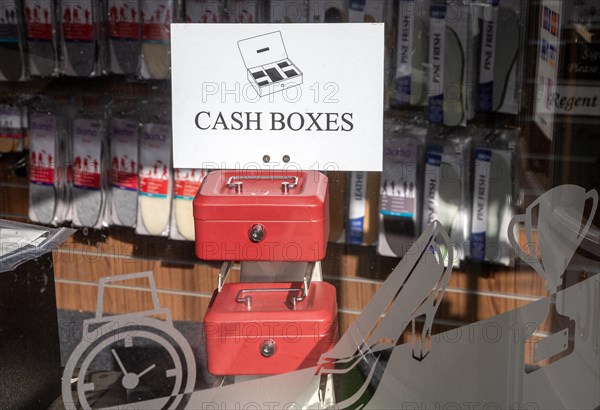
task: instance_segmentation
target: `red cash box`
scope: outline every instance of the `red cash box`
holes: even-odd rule
[[[303,171],[243,170],[234,171],[220,170],[211,172],[205,178],[194,200],[193,206],[197,256],[204,260],[245,261],[317,261],[324,259],[329,231],[329,213],[327,177],[318,171]]]
[[[208,371],[215,375],[267,375],[278,374],[317,365],[320,356],[331,349],[337,339],[337,313],[336,292],[334,286],[325,282],[312,282],[304,299],[301,283],[238,283],[224,284],[220,292],[216,291],[211,300],[204,319]]]

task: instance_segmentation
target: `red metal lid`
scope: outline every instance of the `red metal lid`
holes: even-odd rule
[[[224,285],[220,293],[215,293],[204,318],[205,323],[233,323],[256,322],[260,323],[273,322],[283,323],[287,320],[297,324],[303,332],[314,332],[303,334],[303,336],[318,336],[337,330],[337,313],[336,290],[334,286],[326,282],[314,282],[310,283],[310,290],[305,299],[292,306],[291,297],[302,295],[300,289],[303,283],[228,283]],[[251,308],[242,300],[246,297],[251,297]],[[325,326],[314,327],[314,323],[321,323]]]
[[[323,174],[316,171],[233,170],[220,170],[210,172],[204,180],[193,202],[195,220],[251,220],[274,221],[311,221],[322,220],[326,217],[327,177]]]

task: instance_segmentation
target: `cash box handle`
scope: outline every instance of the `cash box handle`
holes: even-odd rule
[[[308,295],[312,279],[313,263],[309,263],[305,272],[303,280],[303,288],[278,288],[256,289],[241,289],[236,296],[236,302],[241,303],[245,303],[248,310],[251,310],[252,301],[252,297],[248,295],[243,297],[243,293],[259,293],[282,292],[302,292],[301,295],[292,297],[291,300],[293,307],[295,308],[298,302],[302,302],[306,297]]]
[[[242,296],[243,294],[248,293],[263,293],[286,292],[302,292],[300,296],[295,296],[291,298],[292,305],[295,307],[298,302],[302,302],[305,298],[307,293],[304,288],[269,288],[265,289],[241,289],[238,293],[235,300],[239,303],[245,303],[248,310],[250,310],[252,305],[252,296]]]
[[[279,175],[271,176],[260,175],[256,176],[231,176],[228,180],[226,186],[229,189],[235,189],[236,193],[242,193],[243,189],[243,180],[283,180],[281,186],[283,193],[287,194],[289,190],[297,187],[299,180],[298,176],[287,176]],[[294,182],[287,182],[291,180]]]

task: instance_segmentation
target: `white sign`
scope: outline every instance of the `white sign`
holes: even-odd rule
[[[381,23],[370,24],[175,24],[171,26],[172,58],[173,142],[175,168],[249,168],[278,169],[291,168],[329,170],[382,171],[384,27]]]
[[[548,114],[581,116],[589,116],[596,117],[600,116],[600,87],[588,86],[584,86],[564,85],[562,84],[555,87],[555,92],[549,96],[550,100],[549,108],[545,106],[541,108],[538,114]]]

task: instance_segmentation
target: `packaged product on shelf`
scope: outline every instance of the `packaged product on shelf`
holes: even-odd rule
[[[275,0],[269,1],[269,23],[304,23],[308,22],[308,5],[306,1]]]
[[[423,106],[427,104],[428,79],[427,70],[429,39],[429,0],[399,0],[396,52],[395,93],[392,104],[400,106],[410,105],[415,106]]]
[[[380,179],[378,173],[370,172],[350,172],[348,204],[348,219],[346,225],[346,243],[360,245],[372,245],[377,241],[379,230],[379,197],[378,193],[380,186]]]
[[[56,225],[65,221],[67,217],[69,198],[69,194],[67,186],[67,158],[69,138],[65,125],[65,118],[57,112],[48,108],[41,108],[29,114],[29,137],[30,141],[29,154],[29,219],[34,222],[43,224]]]
[[[140,60],[141,48],[141,22],[140,0],[108,0],[107,8],[108,32],[108,61],[109,71],[115,74],[137,74]]]
[[[21,2],[16,0],[0,0],[0,81],[23,81],[27,79],[27,67],[26,60],[24,28],[23,24]]]
[[[458,266],[460,261],[465,259],[468,255],[469,226],[470,218],[470,179],[469,166],[471,159],[470,150],[472,129],[457,129],[448,134],[444,134],[441,129],[433,128],[430,132],[425,153],[425,163],[423,185],[423,197],[422,231],[435,220],[439,221],[446,230],[456,251],[454,261],[450,261],[454,266]]]
[[[179,168],[174,170],[173,210],[171,214],[171,223],[169,237],[176,240],[188,240],[193,241],[195,237],[193,210],[193,200],[203,180],[207,173],[205,170],[197,169],[182,169]]]
[[[140,131],[139,158],[139,185],[136,233],[145,235],[162,236],[168,236],[171,210],[172,186],[172,170],[171,166],[172,160],[171,127],[165,122],[147,122],[142,124]]]
[[[394,31],[392,27],[394,11],[393,2],[377,0],[350,0],[348,6],[348,21],[351,23],[371,23],[380,22],[385,23],[385,49],[390,50],[394,47]],[[387,109],[394,93],[392,91],[394,80],[391,72],[391,68],[393,64],[390,53],[385,53],[384,58],[384,108]]]
[[[383,256],[402,257],[412,244],[419,233],[420,201],[420,169],[427,130],[424,126],[408,123],[401,123],[387,120],[385,124],[384,133],[384,146],[383,171],[381,177],[380,200],[380,226],[378,248],[378,253]]]
[[[523,3],[519,0],[488,0],[487,7],[478,7],[482,29],[479,72],[478,101],[478,110],[485,112],[497,112],[517,115],[518,109],[519,76],[521,55],[521,38],[520,11]]]
[[[23,150],[24,130],[23,121],[22,107],[15,104],[0,104],[0,153],[19,152]]]
[[[258,23],[262,22],[262,10],[263,2],[252,0],[227,0],[225,9],[224,10],[224,17],[226,22],[235,23]]]
[[[346,207],[347,177],[348,173],[340,171],[327,171],[326,174],[329,181],[328,188],[329,192],[330,212],[330,221],[329,242],[344,243],[346,235],[345,233],[346,213],[347,215]]]
[[[36,76],[49,76],[56,73],[57,65],[57,48],[55,20],[55,6],[53,0],[24,0],[24,16],[26,25],[27,49],[29,56],[29,70],[31,75]]]
[[[221,5],[219,0],[185,0],[185,10],[184,14],[185,16],[184,21],[187,23],[217,23],[221,22]]]
[[[467,0],[432,0],[430,7],[428,65],[429,69],[428,78],[428,117],[431,124],[451,126],[465,126],[468,120],[472,119],[475,114],[473,85],[476,81],[475,46],[474,30],[471,25],[471,6]]]
[[[71,128],[72,136],[71,160],[72,172],[72,197],[70,214],[73,225],[81,227],[100,228],[107,225],[106,217],[107,187],[107,169],[105,165],[107,156],[107,145],[105,124],[101,116],[83,114],[73,119]]]
[[[515,144],[517,132],[513,130],[490,130],[485,137],[474,141],[473,153],[474,157],[471,224],[470,258],[475,261],[511,266],[514,262],[513,252],[508,237],[509,222],[514,217],[515,185]]]
[[[379,182],[376,174],[364,172],[351,172],[349,176],[348,200],[348,217],[346,225],[346,243],[362,245],[370,245],[376,242],[378,231],[378,205],[376,192],[379,188]],[[375,0],[350,0],[348,12],[348,21],[352,23],[373,22],[380,22],[384,20],[384,10],[386,2]]]
[[[67,76],[90,77],[101,75],[101,64],[103,52],[100,47],[102,12],[101,2],[89,0],[58,0],[58,13],[60,44],[60,72]]]
[[[370,23],[375,22],[382,22],[385,18],[384,11],[388,2],[377,0],[350,0],[348,8],[348,21],[352,23],[355,22],[357,23],[364,22]]]
[[[140,0],[141,11],[142,33],[140,76],[145,79],[167,79],[170,75],[170,26],[171,22],[175,21],[176,11],[173,0]]]
[[[309,10],[308,18],[310,23],[331,23],[348,22],[348,5],[346,0],[309,0]]]
[[[120,226],[135,227],[137,220],[138,194],[138,169],[139,147],[139,123],[125,113],[122,115],[117,115],[112,118],[109,126],[111,174],[111,224]]]

